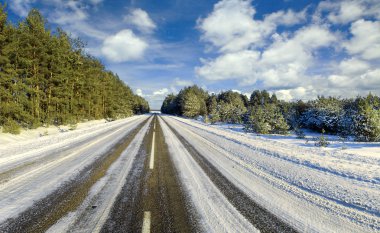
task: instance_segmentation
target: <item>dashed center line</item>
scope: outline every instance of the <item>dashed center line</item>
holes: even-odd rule
[[[143,225],[142,229],[142,233],[150,233],[151,221],[151,212],[149,211],[145,211],[144,214]]]
[[[153,131],[152,145],[151,150],[150,163],[149,168],[152,169],[154,168],[154,156],[155,140],[155,131]],[[154,123],[154,127],[155,129],[155,125]]]

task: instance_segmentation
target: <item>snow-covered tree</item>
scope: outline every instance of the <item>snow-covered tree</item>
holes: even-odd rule
[[[274,133],[277,134],[287,134],[289,127],[286,122],[279,108],[274,104],[268,104],[263,106],[255,106],[251,108],[248,112],[247,116],[245,118],[244,126],[246,131],[251,131],[262,134]]]
[[[358,100],[358,112],[355,118],[355,136],[358,141],[380,141],[380,102],[378,96],[376,99],[373,95],[368,95],[367,98],[363,98]]]

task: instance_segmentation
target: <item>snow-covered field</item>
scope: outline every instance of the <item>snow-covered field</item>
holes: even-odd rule
[[[71,126],[69,125],[58,126],[40,127],[36,129],[26,130],[27,129],[22,129],[20,134],[16,135],[11,134],[7,133],[2,133],[0,130],[0,147],[12,143],[20,143],[20,141],[24,141],[37,139],[41,137],[45,137],[63,133],[74,131],[79,132],[85,129],[96,128],[108,123],[104,118],[100,120],[95,120],[79,123],[76,126],[75,130],[70,130]]]
[[[175,117],[163,117],[170,125],[177,129],[184,138],[190,142],[230,180],[263,206],[300,231],[317,232],[363,232],[380,230],[380,156],[375,154],[356,154],[348,153],[344,150],[328,150],[320,148],[300,146],[295,143],[285,143],[281,141],[249,135],[208,125],[192,120]]]
[[[207,124],[197,121],[198,123],[210,126],[216,128],[223,129],[227,131],[236,132],[251,138],[257,138],[268,139],[280,142],[291,145],[295,145],[303,147],[311,148],[315,147],[313,140],[321,135],[321,134],[308,130],[304,130],[305,135],[305,139],[299,139],[295,133],[291,132],[287,135],[260,135],[253,133],[248,133],[244,132],[243,125],[237,124],[226,124],[222,123],[212,124]],[[366,156],[376,157],[380,158],[380,142],[355,142],[352,137],[344,141],[335,135],[324,134],[325,138],[327,139],[330,144],[326,147],[321,149],[326,151],[337,152],[341,151],[347,154],[352,154]]]

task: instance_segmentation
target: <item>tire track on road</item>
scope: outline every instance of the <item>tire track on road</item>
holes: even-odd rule
[[[193,146],[175,129],[162,118],[161,119],[166,123],[170,129],[181,142],[186,149],[192,156],[197,163],[228,200],[243,216],[245,216],[250,223],[262,232],[297,232],[297,231],[285,223],[276,216],[255,202],[246,194],[227,179],[218,169],[199,153],[197,149]]]
[[[171,160],[161,127],[155,117],[148,133],[144,140],[139,153],[133,165],[132,172],[128,175],[126,184],[119,195],[116,202],[106,223],[103,227],[102,232],[142,232],[144,224],[144,215],[149,212],[150,218],[150,224],[149,228],[150,232],[198,232],[196,215],[191,208],[191,204],[182,189],[177,172]],[[154,160],[149,159],[152,152],[154,155]],[[150,160],[153,163],[152,169],[150,169]],[[148,229],[147,224],[145,221],[145,229]],[[153,132],[155,141],[153,144]]]
[[[104,155],[99,157],[95,162],[81,170],[77,178],[68,181],[62,186],[46,197],[38,201],[32,206],[15,218],[9,219],[0,225],[0,232],[44,232],[52,225],[69,212],[74,211],[83,201],[86,197],[91,187],[100,179],[105,175],[108,169],[113,163],[129,145],[136,135],[149,119],[147,119],[138,125],[128,134],[121,139],[109,152]]]

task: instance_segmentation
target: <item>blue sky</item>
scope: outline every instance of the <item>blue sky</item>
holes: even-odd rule
[[[319,95],[330,95],[348,97],[370,93],[380,94],[380,2],[375,0],[317,1],[295,0],[233,0],[211,1],[177,0],[134,0],[128,1],[112,0],[13,0],[7,1],[10,20],[15,23],[23,19],[31,8],[38,8],[47,19],[52,30],[58,26],[87,42],[86,48],[89,53],[101,59],[108,69],[116,73],[138,94],[149,100],[151,108],[159,108],[165,96],[172,92],[176,93],[185,86],[196,84],[211,92],[217,92],[230,89],[249,94],[255,89],[266,89],[277,94],[280,99],[292,100],[313,98]]]

